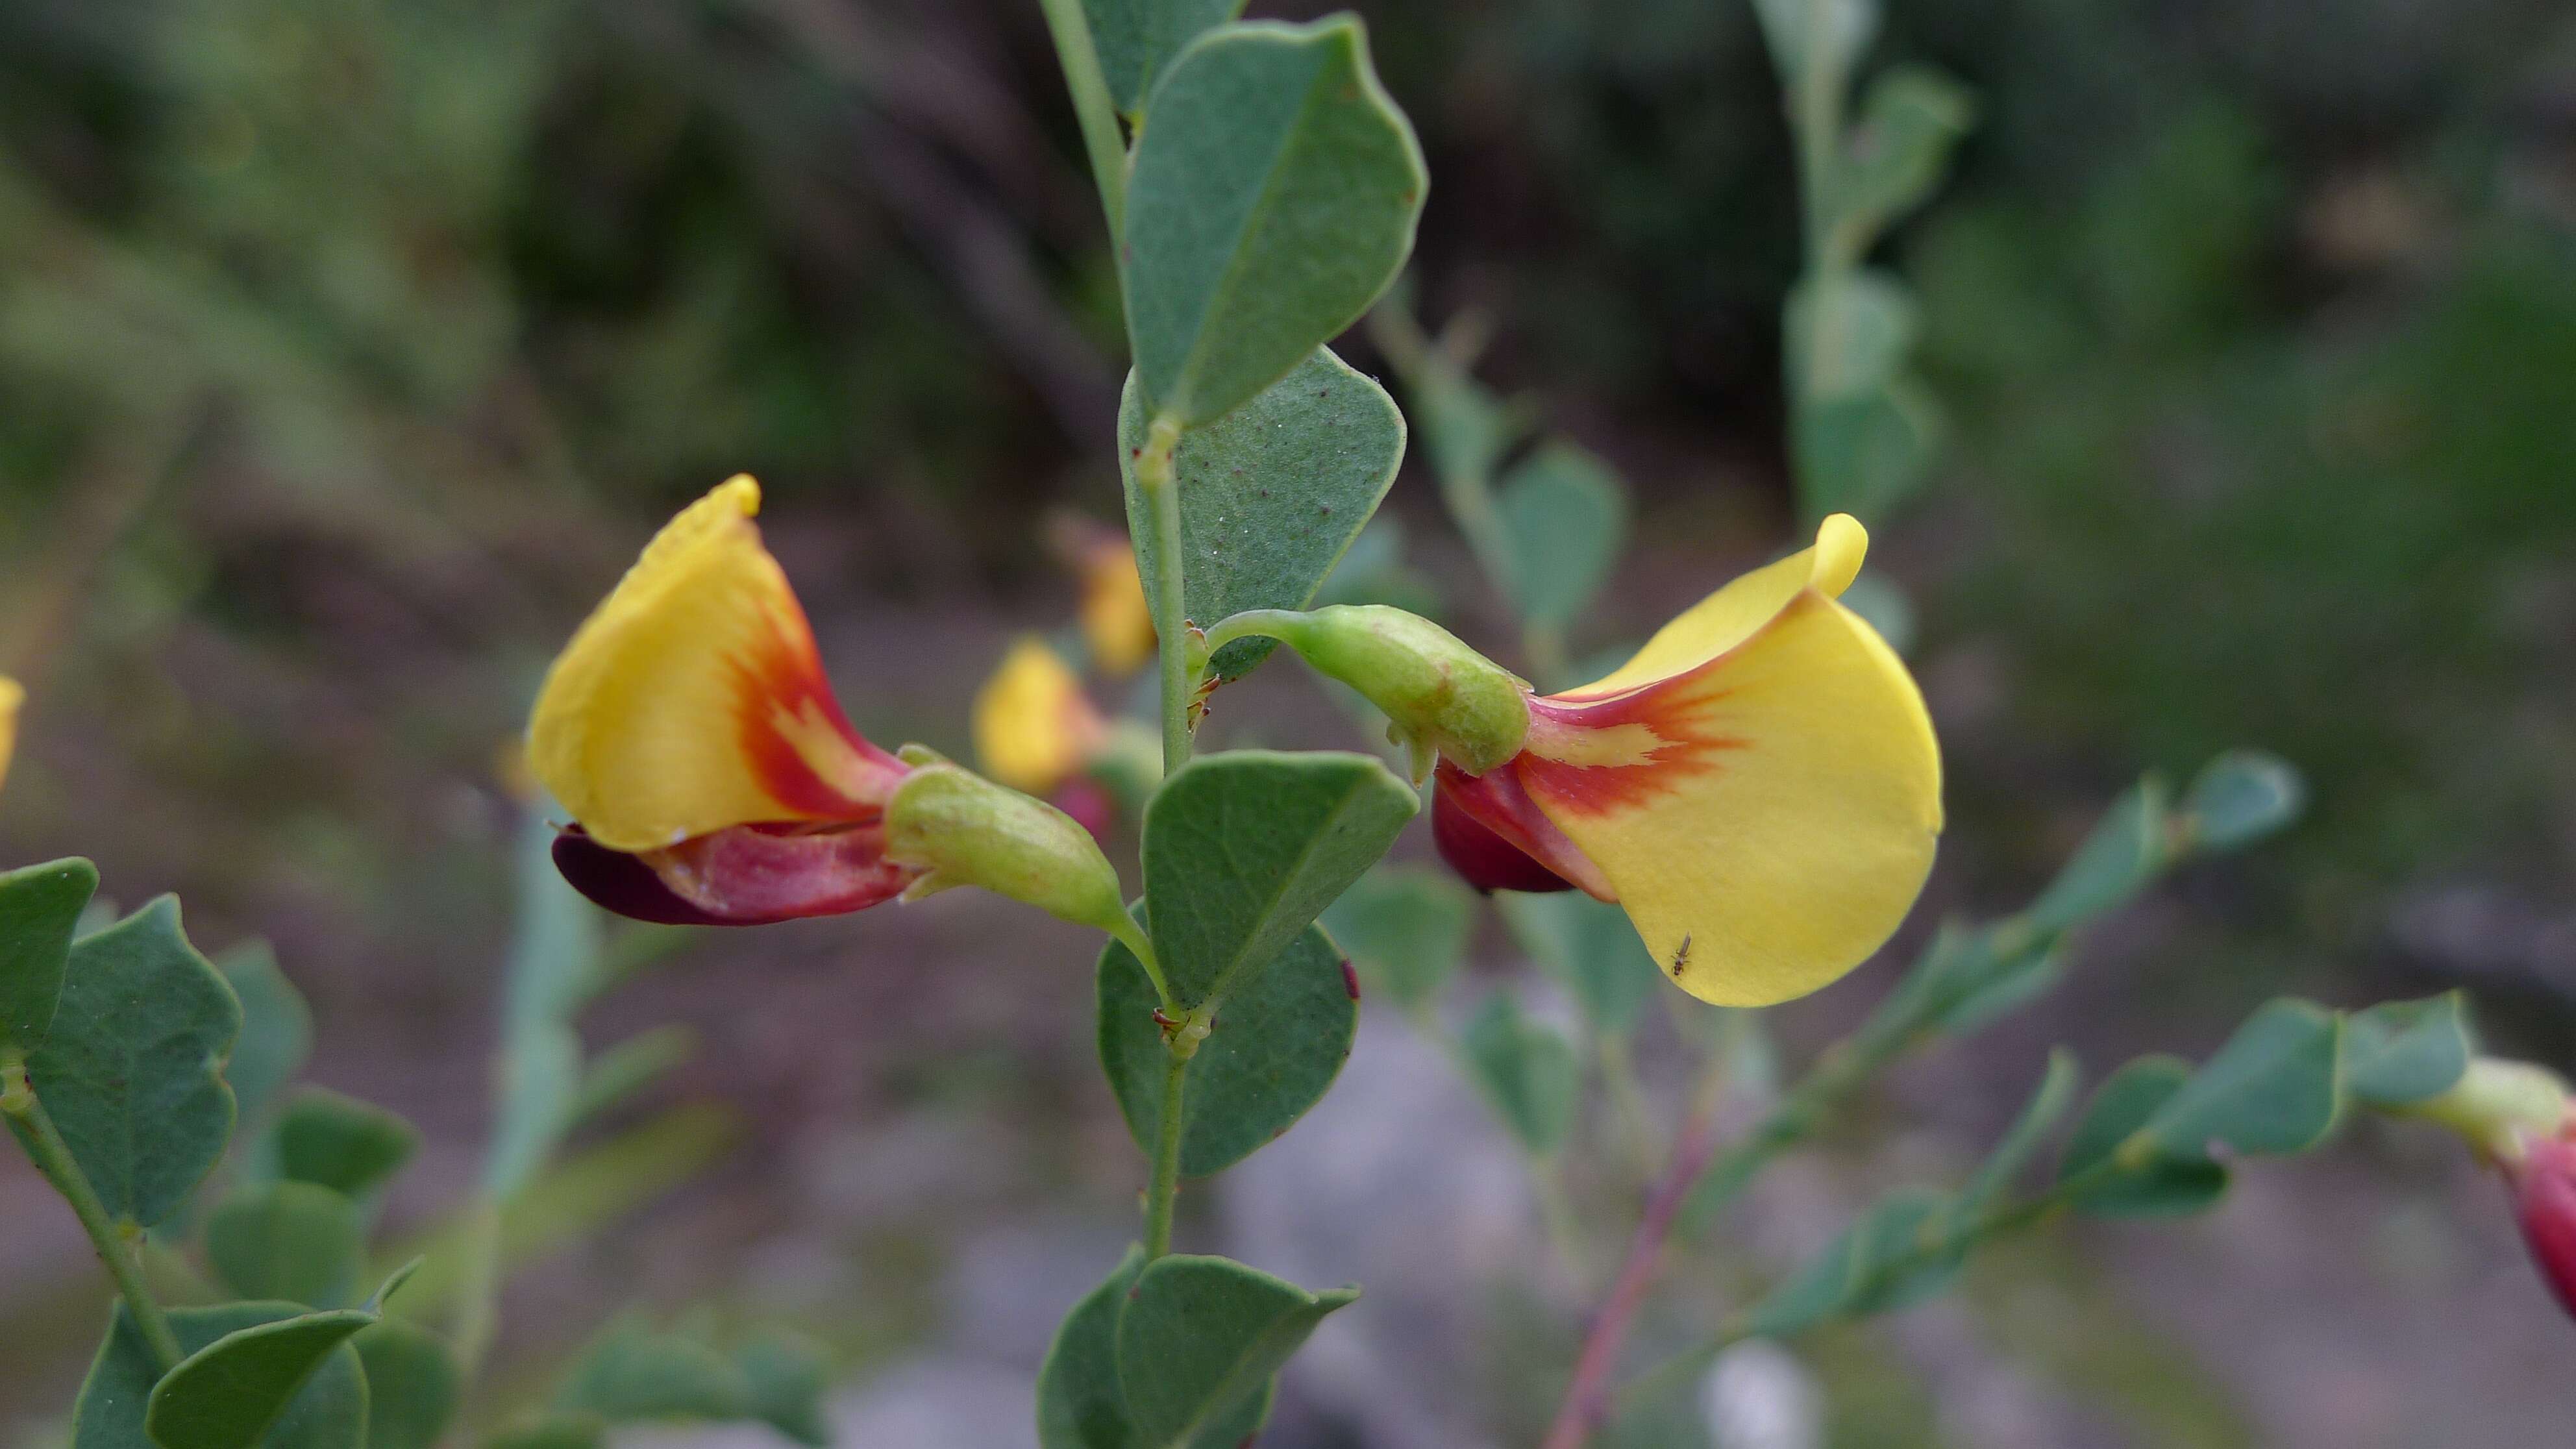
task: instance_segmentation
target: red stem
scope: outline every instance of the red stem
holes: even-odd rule
[[[1542,1449],[1583,1449],[1607,1405],[1611,1377],[1635,1317],[1654,1284],[1676,1217],[1716,1150],[1718,1134],[1718,1092],[1703,1091],[1676,1142],[1665,1173],[1649,1199],[1607,1298],[1595,1318]],[[1717,1074],[1711,1073],[1711,1087],[1718,1085]]]

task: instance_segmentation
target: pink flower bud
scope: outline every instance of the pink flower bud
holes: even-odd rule
[[[2576,1316],[2576,1120],[2556,1136],[2535,1141],[2520,1159],[2505,1163],[2505,1170],[2515,1193],[2517,1213],[2524,1235],[2542,1275],[2571,1316]]]

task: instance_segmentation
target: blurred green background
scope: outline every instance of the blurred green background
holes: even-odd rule
[[[1036,6],[997,0],[20,0],[0,8],[0,661],[33,695],[0,815],[0,860],[88,853],[122,900],[179,889],[201,942],[268,934],[323,1019],[322,1075],[421,1116],[434,1145],[410,1197],[434,1210],[478,1132],[511,814],[503,759],[538,669],[659,518],[733,470],[768,485],[770,537],[806,599],[852,715],[873,737],[962,744],[965,702],[1013,628],[1053,623],[1072,598],[1037,521],[1052,506],[1116,517],[1109,425],[1123,359],[1108,249]],[[2561,0],[1897,1],[1872,57],[1933,62],[1972,84],[1981,110],[1951,186],[1886,249],[1925,299],[1925,363],[1956,434],[1930,489],[1879,529],[1873,559],[1913,592],[1924,624],[1914,660],[1946,739],[1953,821],[1936,906],[2015,904],[2130,775],[2255,743],[2306,769],[2316,806],[2294,838],[2167,891],[2027,1041],[2199,1050],[2257,998],[2290,988],[2339,1004],[2468,984],[2501,1046],[2565,1063],[2576,1050],[2576,17]],[[1789,541],[1777,308],[1798,263],[1791,149],[1749,10],[1735,0],[1376,0],[1362,5],[1387,84],[1421,131],[1434,181],[1412,288],[1434,320],[1472,308],[1494,329],[1485,372],[1627,475],[1648,544],[1579,645],[1614,644]],[[700,946],[632,1011],[711,1022],[708,1053],[678,1091],[731,1103],[751,1146],[636,1241],[706,1249],[698,1270],[649,1275],[674,1297],[727,1292],[815,1207],[777,1183],[868,1123],[927,1110],[1043,1167],[951,1188],[1007,1223],[1082,1191],[1120,1211],[1125,1150],[1086,1060],[1088,976],[1029,964],[1085,948],[1023,921],[886,925],[871,917]],[[2231,1332],[2311,1323],[2294,1291],[2250,1285],[2215,1329],[2168,1304],[2156,1344],[2034,1370],[2087,1401],[2222,1405],[2181,1426],[2112,1412],[2109,1443],[2520,1444],[2512,1429],[2373,1439],[2320,1407],[2398,1374],[2431,1375],[2442,1403],[2496,1392],[2433,1349],[2396,1368],[2362,1335],[2305,1378],[2226,1370]],[[2440,1312],[2456,1279],[2421,1267],[2450,1201],[2500,1222],[2495,1202],[2376,1138],[2388,1173],[2298,1169],[2283,1221],[2326,1221],[2320,1195],[2372,1194],[2399,1239],[2377,1311]],[[901,1216],[859,1244],[866,1290],[828,1314],[855,1364],[918,1335],[955,1244]],[[1389,504],[1462,633],[1499,625],[1413,462]],[[87,1327],[0,1370],[0,1422],[56,1405],[87,1348]],[[571,1335],[634,1262],[594,1252],[526,1306]],[[69,1269],[0,1235],[0,1304],[59,1300]],[[1977,1098],[1973,1065],[1927,1081],[1972,1105],[1920,1112],[1936,1128],[1998,1119],[2019,1061]],[[2026,1363],[2069,1352],[2014,1324],[2004,1283],[1993,1351]],[[1013,1122],[1042,1087],[1073,1101],[1088,1138]],[[1793,1041],[1858,1014],[1860,987],[1787,1017]],[[2130,1383],[2179,1355],[2193,1387]],[[2099,1292],[2077,1261],[2024,1271]],[[2545,1349],[2564,1409],[2566,1329]],[[13,1163],[5,1203],[38,1202]]]

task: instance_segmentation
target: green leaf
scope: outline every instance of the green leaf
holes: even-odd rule
[[[74,943],[52,1031],[28,1061],[32,1084],[109,1213],[125,1224],[150,1227],[180,1206],[225,1150],[236,1107],[220,1069],[241,1027],[240,1007],[226,982],[184,938],[176,898],[164,896],[124,920]]]
[[[2150,775],[2117,800],[2045,892],[2029,907],[2025,918],[2042,931],[2063,931],[2123,905],[2155,878],[2168,862],[2166,790],[2160,779]]]
[[[645,1030],[600,1052],[585,1075],[572,1114],[576,1122],[609,1110],[639,1094],[690,1060],[698,1049],[698,1033],[682,1023]]]
[[[1410,1013],[1428,1009],[1461,965],[1473,923],[1473,895],[1445,870],[1419,866],[1380,866],[1361,878],[1324,913],[1323,921],[1334,941],[1347,951],[1364,981]]]
[[[610,1325],[584,1354],[558,1389],[550,1407],[561,1413],[593,1413],[610,1422],[696,1418],[725,1420],[753,1417],[751,1393],[741,1367],[714,1349],[685,1336],[657,1331],[638,1317],[625,1317]]]
[[[363,1366],[369,1397],[366,1449],[434,1449],[460,1405],[463,1375],[451,1351],[440,1338],[408,1322],[386,1318],[360,1331],[350,1341]]]
[[[207,1219],[205,1249],[219,1279],[240,1298],[288,1301],[318,1308],[344,1307],[351,1301],[364,1255],[364,1222],[357,1204],[340,1192],[304,1181],[276,1181],[245,1188],[232,1195]]]
[[[146,1416],[160,1372],[122,1302],[113,1308],[110,1325],[75,1405],[71,1449],[145,1449],[156,1441],[146,1433]],[[367,1386],[354,1352],[335,1351],[325,1356],[254,1441],[266,1449],[364,1449],[368,1405]],[[254,1302],[169,1310],[168,1316],[183,1353],[197,1354],[237,1331],[299,1319],[303,1311],[291,1304]]]
[[[1419,807],[1414,790],[1375,758],[1353,754],[1237,751],[1196,758],[1171,775],[1146,807],[1143,831],[1145,907],[1150,933],[1170,987],[1181,1006],[1192,1009],[1242,987],[1381,857]]]
[[[582,1045],[568,1023],[603,982],[602,913],[571,888],[552,864],[552,811],[542,802],[521,825],[516,864],[516,916],[508,961],[503,1013],[502,1078],[506,1085],[485,1172],[485,1186],[495,1197],[506,1198],[523,1188],[543,1167],[573,1123],[581,1092]]]
[[[1887,71],[1871,85],[1841,166],[1836,169],[1832,207],[1835,223],[1855,252],[1865,250],[1884,228],[1918,206],[1937,185],[1954,146],[1970,127],[1976,110],[1971,93],[1954,79],[1923,66],[1900,66]]]
[[[1897,376],[1919,331],[1918,308],[1903,284],[1889,273],[1864,269],[1800,283],[1785,305],[1787,359],[1797,398],[1820,401],[1858,397],[1882,388]]]
[[[1515,1140],[1533,1156],[1548,1157],[1562,1145],[1572,1125],[1580,1093],[1580,1061],[1573,1047],[1556,1031],[1523,1015],[1516,1000],[1506,992],[1496,992],[1485,1001],[1467,1026],[1462,1042],[1469,1067]]]
[[[1120,1314],[1144,1262],[1141,1249],[1133,1246],[1109,1278],[1079,1301],[1058,1328],[1037,1381],[1037,1415],[1040,1449],[1136,1449],[1140,1441],[1129,1419],[1117,1372],[1117,1331]],[[1188,1449],[1238,1449],[1260,1431],[1268,1416],[1273,1391],[1267,1386],[1191,1439]]]
[[[1366,525],[1391,485],[1405,451],[1406,420],[1382,387],[1319,347],[1283,378],[1226,418],[1182,434],[1173,456],[1184,543],[1184,617],[1204,628],[1245,609],[1307,607]],[[1144,445],[1149,419],[1132,374],[1121,402],[1119,433],[1130,529],[1149,600],[1159,599],[1156,532],[1132,470],[1136,451]],[[1226,646],[1211,662],[1217,678],[1238,678],[1265,657],[1273,641],[1246,639]]]
[[[1083,0],[1083,9],[1113,105],[1131,119],[1141,115],[1155,79],[1190,41],[1209,29],[1232,20],[1243,7],[1243,0]]]
[[[1357,18],[1341,15],[1307,25],[1233,24],[1202,35],[1173,60],[1149,98],[1151,116],[1134,150],[1121,251],[1129,332],[1148,409],[1191,428],[1221,417],[1268,388],[1359,317],[1396,276],[1410,250],[1428,182],[1412,129],[1377,81]]]
[[[1881,518],[1921,485],[1947,436],[1940,407],[1911,373],[1902,373],[1876,386],[1840,397],[1801,397],[1793,403],[1793,426],[1800,499],[1805,513],[1813,519],[1839,510],[1871,522]]]
[[[2239,849],[2279,831],[2295,821],[2306,803],[2305,783],[2296,768],[2278,757],[2252,750],[2234,750],[2215,757],[2193,781],[2181,805],[2181,815],[2195,845],[2210,852]]]
[[[1500,403],[1492,393],[1456,366],[1444,352],[1435,347],[1425,351],[1418,366],[1407,374],[1408,399],[1430,461],[1446,489],[1460,483],[1485,484],[1528,424],[1521,410]]]
[[[282,1107],[272,1133],[274,1165],[280,1178],[327,1187],[351,1199],[363,1201],[397,1174],[418,1148],[418,1133],[405,1119],[383,1108],[318,1086],[300,1088]]]
[[[364,1310],[343,1310],[282,1316],[232,1329],[190,1354],[150,1391],[143,1421],[147,1434],[164,1449],[245,1449],[262,1442],[328,1364],[337,1363],[345,1375],[327,1416],[350,1421],[351,1442],[361,1442],[369,1408],[364,1375],[348,1339],[377,1318]],[[270,1312],[283,1305],[232,1305]]]
[[[2436,1096],[2454,1086],[2466,1072],[2474,1052],[2461,993],[2456,991],[2418,1001],[2385,1003],[2346,1015],[2344,1041],[2344,1083],[2351,1096],[2377,1107],[2400,1107]]]
[[[821,1402],[830,1382],[830,1360],[821,1347],[803,1336],[767,1329],[736,1349],[733,1358],[748,1391],[748,1406],[753,1416],[796,1442],[822,1449],[831,1443],[832,1431]]]
[[[1660,972],[1621,908],[1598,901],[1576,890],[1541,894],[1498,892],[1493,898],[1523,951],[1574,995],[1594,1031],[1624,1035],[1633,1028],[1641,1011],[1660,989]]]
[[[1561,628],[1583,615],[1625,547],[1630,511],[1626,488],[1608,466],[1592,454],[1565,442],[1552,442],[1522,461],[1499,483],[1496,505],[1515,560],[1508,579],[1511,598],[1522,619],[1530,625]]]
[[[485,1449],[603,1449],[607,1442],[607,1424],[599,1415],[586,1413],[537,1413],[520,1418],[485,1439]]]
[[[252,940],[235,945],[214,959],[214,965],[233,989],[243,1011],[243,1027],[224,1073],[236,1096],[239,1122],[257,1123],[269,1105],[303,1067],[310,1054],[313,1037],[313,1018],[303,995],[283,973],[267,941]]]
[[[1942,1237],[1943,1226],[1952,1219],[1953,1203],[1944,1194],[1920,1189],[1904,1189],[1880,1201],[1808,1263],[1755,1305],[1747,1322],[1754,1336],[1783,1337],[1832,1318],[1865,1316],[1906,1306],[1944,1288],[1957,1272],[1965,1247]]]
[[[2247,1154],[2284,1154],[2307,1150],[2330,1131],[2339,1107],[2339,1069],[2342,1017],[2308,1002],[2285,998],[2266,1003],[2159,1109],[2143,1130],[2168,1157],[2206,1157],[2213,1142]]]
[[[66,961],[78,923],[97,886],[96,868],[86,859],[69,858],[0,873],[0,1043],[32,1050],[42,1042],[52,1024],[64,989]]]
[[[2100,1170],[2104,1173],[2076,1192],[2072,1204],[2088,1214],[2106,1217],[2157,1217],[2186,1215],[2205,1210],[2222,1197],[2229,1181],[2226,1167],[2204,1158],[2171,1159],[2148,1151],[2114,1167],[2106,1167],[2192,1075],[2192,1064],[2176,1056],[2154,1055],[2131,1060],[2102,1083],[2076,1126],[2061,1157],[2055,1180],[2062,1186]]]
[[[1350,1053],[1357,1022],[1356,984],[1334,944],[1321,929],[1309,926],[1284,953],[1222,1001],[1210,1032],[1184,1068],[1182,1174],[1196,1178],[1219,1172],[1284,1133],[1326,1093]],[[1097,1040],[1101,1061],[1134,1139],[1150,1156],[1159,1137],[1162,1099],[1170,1057],[1154,1015],[1158,1002],[1149,978],[1125,946],[1112,942],[1100,958],[1097,991]]]
[[[1162,1257],[1144,1267],[1130,1288],[1116,1328],[1117,1377],[1139,1445],[1183,1445],[1213,1426],[1231,1423],[1247,1403],[1267,1395],[1270,1381],[1326,1315],[1357,1299],[1356,1288],[1312,1294],[1288,1282],[1224,1258],[1178,1255]]]
[[[2044,1076],[2017,1118],[1961,1193],[1957,1210],[1961,1220],[1972,1218],[1997,1200],[2034,1156],[2072,1104],[2080,1076],[2074,1057],[2062,1047],[2052,1050]]]

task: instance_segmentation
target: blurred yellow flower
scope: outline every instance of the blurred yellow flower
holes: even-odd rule
[[[977,695],[972,709],[972,731],[978,758],[985,773],[1009,787],[1042,797],[1088,766],[1101,750],[1108,730],[1070,666],[1044,640],[1032,635],[1018,639]]]
[[[1096,668],[1113,679],[1131,674],[1154,655],[1157,637],[1133,552],[1124,539],[1104,537],[1084,547],[1078,564],[1081,586],[1079,619]]]
[[[1623,666],[1590,686],[1529,700],[1530,728],[1517,756],[1477,776],[1448,759],[1439,766],[1434,833],[1443,853],[1471,882],[1492,890],[1577,887],[1622,906],[1666,973],[1693,996],[1732,1007],[1772,1004],[1821,988],[1868,958],[1902,922],[1927,877],[1942,824],[1940,756],[1927,710],[1903,664],[1869,625],[1837,600],[1861,567],[1867,535],[1853,518],[1827,518],[1811,548],[1735,580],[1666,626]]]
[[[25,697],[24,688],[8,676],[0,676],[0,783],[5,783],[14,750],[17,716]]]

